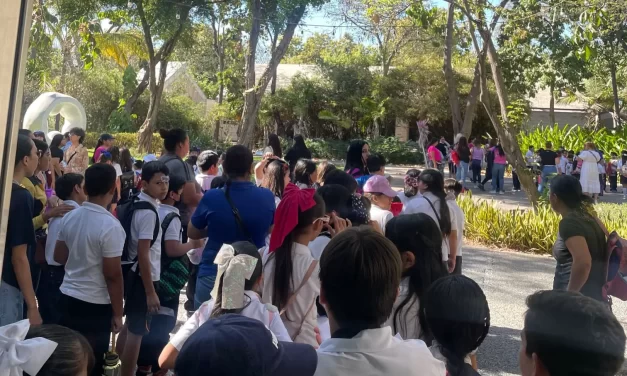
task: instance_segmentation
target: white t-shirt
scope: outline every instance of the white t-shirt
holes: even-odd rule
[[[55,217],[50,220],[48,224],[48,234],[46,239],[45,254],[45,258],[48,265],[57,266],[62,265],[54,261],[54,251],[58,237],[59,232],[61,228],[63,217]],[[63,202],[64,204],[72,206],[75,208],[79,208],[81,206],[75,202],[76,201],[68,200]]]
[[[180,218],[175,216],[170,223],[167,229],[162,235],[162,239],[165,241],[182,241],[182,234],[181,223]],[[167,215],[171,213],[174,213],[180,216],[179,209],[175,207],[170,205],[160,204],[158,209],[159,219],[160,223],[163,223]],[[160,251],[165,252],[165,249]]]
[[[308,246],[314,259],[319,260],[324,250],[331,240],[331,238],[327,236],[321,235],[317,237],[317,238],[310,242]]]
[[[154,235],[155,221],[159,227],[159,233],[154,243],[151,247],[149,252],[151,268],[152,282],[160,280],[161,262],[161,242],[162,232],[159,224],[159,220],[153,211],[147,210],[138,210],[134,212],[131,224],[131,236],[128,249],[129,259],[135,259],[138,255],[138,240],[152,240]],[[142,191],[139,195],[139,200],[151,203],[157,211],[160,205],[157,201]],[[132,269],[136,270],[138,266],[138,262],[136,262]]]
[[[116,177],[119,177],[123,175],[120,164],[118,163],[112,163],[113,166],[116,172]]]
[[[532,165],[535,161],[535,154],[533,151],[529,150],[528,150],[525,155],[525,160],[526,158],[527,165]]]
[[[272,331],[279,341],[286,342],[292,342],[292,341],[279,315],[277,308],[269,304],[263,304],[260,299],[258,294],[252,291],[245,291],[245,300],[250,299],[250,303],[241,311],[240,315],[250,318],[255,319],[261,322]],[[201,305],[179,330],[176,334],[172,336],[170,342],[176,349],[180,351],[187,339],[203,324],[209,320],[214,307],[214,301],[211,299]]]
[[[417,340],[406,340],[392,336],[391,327],[387,326],[382,328],[365,330],[352,338],[331,338],[324,341],[318,350],[318,364],[314,376],[355,376],[386,375],[419,376],[446,376],[446,368],[444,363],[435,359],[423,341]]]
[[[294,342],[309,344],[313,346],[318,346],[314,330],[317,325],[317,311],[315,305],[315,299],[320,295],[319,265],[317,265],[311,276],[300,290],[296,297],[286,311],[284,324],[290,336]],[[294,243],[292,250],[292,275],[291,284],[289,288],[290,294],[294,292],[301,284],[314,259],[308,247],[302,244]],[[264,249],[263,256],[264,271],[263,276],[264,285],[262,295],[263,303],[272,303],[273,291],[273,282],[275,270],[275,258]]]
[[[385,234],[385,230],[387,222],[391,220],[395,216],[393,216],[392,212],[380,208],[373,203],[371,207],[370,214],[371,220],[377,221],[380,226],[382,230],[383,234]]]
[[[414,200],[423,195],[419,192],[418,191],[416,195],[409,197],[407,197],[404,192],[399,192],[399,194],[397,196],[400,200],[403,205],[407,205],[409,202]]]
[[[401,280],[400,289],[400,293],[395,302],[390,316],[384,325],[391,327],[394,334],[399,334],[404,339],[420,339],[421,332],[421,328],[418,316],[420,306],[418,298],[415,294],[401,309],[395,321],[394,316],[397,309],[410,293],[409,289],[410,277],[405,277]],[[396,328],[399,333],[394,333],[394,322],[396,322]]]
[[[425,192],[420,198],[413,200],[407,205],[403,207],[402,214],[412,214],[423,213],[431,217],[439,227],[438,217],[440,216],[440,203],[439,198],[434,195],[430,192]],[[442,244],[442,261],[448,261],[449,247],[449,241],[448,237],[443,237]],[[449,208],[451,229],[456,229],[455,225],[456,223],[455,212],[452,208],[451,204],[447,202]],[[431,204],[426,200],[430,200]],[[433,209],[433,208],[435,208],[435,213]],[[431,203],[433,207],[432,209]]]
[[[558,168],[561,174],[566,174],[567,170],[566,169],[568,162],[568,158],[562,156],[559,163]]]
[[[108,211],[103,207],[86,201],[82,206],[70,212],[63,217],[57,240],[65,242],[69,250],[68,259],[65,266],[65,275],[60,290],[63,294],[79,300],[94,304],[110,304],[110,299],[103,271],[103,258],[110,258],[121,257],[126,236],[123,228],[118,220]]]
[[[462,210],[456,202],[455,198],[447,198],[447,203],[451,211],[454,211],[455,220],[453,228],[457,231],[457,256],[462,256],[463,237],[465,224],[465,215]]]
[[[203,173],[199,173],[195,178],[197,182],[201,187],[203,191],[207,191],[211,188],[211,184],[212,180],[217,176],[211,175],[207,175]]]

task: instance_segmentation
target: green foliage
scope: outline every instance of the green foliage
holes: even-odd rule
[[[586,128],[575,125],[562,127],[554,126],[543,126],[529,132],[521,132],[518,137],[521,150],[527,150],[529,146],[535,146],[536,150],[544,145],[548,141],[552,142],[555,148],[562,146],[568,150],[579,151],[583,150],[586,142],[593,142],[597,148],[605,153],[615,153],[620,155],[623,150],[627,149],[627,128],[610,131],[605,128],[596,129]]]
[[[384,138],[379,138],[366,140],[369,144],[372,150],[382,154],[390,164],[419,164],[424,162],[424,159],[420,152],[417,144],[413,142],[402,142],[393,137]],[[321,140],[323,139],[308,139],[305,141],[314,158],[333,160],[344,160],[350,142],[331,139]],[[286,150],[290,147],[286,144],[281,146]]]
[[[116,138],[115,144],[119,147],[124,147],[133,149],[137,149],[138,145],[138,138],[137,133],[115,133],[111,134]],[[84,146],[88,148],[88,149],[95,148],[100,134],[99,132],[87,132],[84,142]],[[163,147],[163,141],[158,133],[154,133],[152,140],[152,151],[161,151]]]

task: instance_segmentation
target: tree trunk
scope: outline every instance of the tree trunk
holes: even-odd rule
[[[264,95],[271,78],[271,74],[275,69],[284,56],[291,41],[295,30],[303,16],[306,9],[306,5],[301,5],[295,8],[291,15],[287,19],[287,26],[280,42],[273,54],[266,69],[260,78],[258,83],[255,82],[254,63],[255,54],[251,47],[256,47],[259,34],[260,25],[255,14],[260,14],[260,0],[253,0],[253,24],[249,38],[249,48],[246,65],[246,87],[244,109],[242,119],[242,131],[239,138],[239,143],[249,147],[254,143],[253,135],[259,109]],[[254,38],[254,46],[251,46],[251,42]]]
[[[131,96],[129,97],[124,106],[124,110],[128,115],[132,114],[133,109],[138,100],[148,87],[149,85],[150,69],[148,64],[143,64],[143,68],[145,72],[140,83],[139,83]]]
[[[555,115],[555,100],[554,89],[555,91],[554,83],[551,83],[550,88],[550,101],[549,106],[550,104],[549,113],[550,121],[550,125],[553,126],[556,124]]]
[[[469,138],[472,132],[472,128],[477,106],[481,92],[481,65],[485,66],[485,50],[484,50],[478,60],[476,64],[473,79],[472,86],[466,101],[463,124],[461,132],[465,137]]]
[[[214,126],[214,134],[213,136],[216,146],[220,139],[220,123],[221,119],[216,119]],[[225,86],[223,81],[223,77],[221,77],[220,80],[218,98],[218,106],[222,105],[224,98],[224,94]],[[219,56],[219,66],[220,72],[224,72],[225,63],[224,60],[224,53]]]
[[[157,118],[164,87],[167,70],[167,61],[161,59],[160,64],[159,76],[158,83],[152,76],[150,79],[151,92],[149,108],[146,118],[138,133],[138,146],[139,152],[152,152],[152,141],[153,133],[157,125]],[[156,64],[151,63],[151,72],[156,72]]]
[[[452,119],[454,135],[457,135],[461,130],[463,123],[459,102],[459,95],[457,89],[457,84],[454,75],[452,64],[452,59],[453,39],[455,16],[455,6],[452,2],[449,6],[444,53],[443,71],[447,87]]]
[[[620,127],[621,123],[622,123],[620,115],[620,107],[618,89],[617,78],[617,74],[616,70],[617,70],[616,64],[612,62],[611,67],[610,65],[611,80],[613,95],[614,124],[614,128]]]

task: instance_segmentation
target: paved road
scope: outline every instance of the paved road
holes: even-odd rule
[[[520,331],[523,326],[523,320],[526,309],[525,300],[527,296],[538,290],[548,289],[552,288],[553,273],[555,264],[553,259],[547,256],[540,256],[518,253],[493,251],[485,248],[464,247],[463,273],[478,282],[487,296],[491,312],[491,328],[488,336],[478,352],[478,360],[481,374],[485,376],[519,375],[518,364],[518,354],[520,343]],[[614,312],[627,330],[627,303],[614,300]],[[182,305],[179,311],[179,326],[185,319]],[[627,368],[620,374],[627,375]],[[184,293],[181,297],[181,305],[184,300]]]

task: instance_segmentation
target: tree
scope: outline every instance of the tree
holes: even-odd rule
[[[244,104],[242,119],[242,126],[238,142],[251,148],[254,142],[253,136],[262,99],[269,83],[279,63],[285,54],[292,39],[295,30],[302,18],[308,6],[319,6],[326,0],[317,0],[279,1],[277,8],[277,14],[283,15],[285,22],[281,32],[282,37],[272,54],[267,68],[257,82],[255,75],[256,52],[261,32],[264,2],[260,0],[249,0],[249,15],[250,27],[248,35],[248,49],[246,53],[246,62]]]

